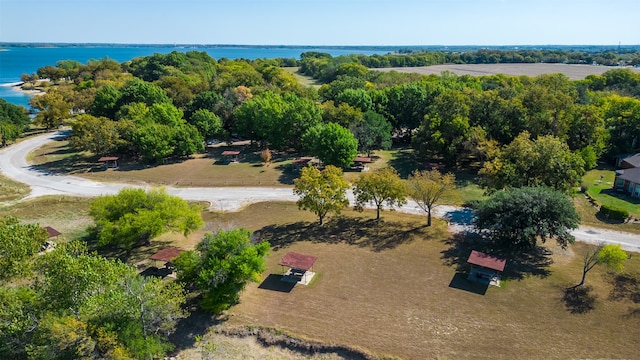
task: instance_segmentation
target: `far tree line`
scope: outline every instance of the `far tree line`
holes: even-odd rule
[[[110,155],[151,163],[161,163],[169,158],[185,158],[204,150],[205,139],[229,139],[232,135],[252,140],[259,148],[320,157],[326,164],[347,167],[356,155],[390,147],[393,142],[406,144],[414,149],[419,161],[444,163],[451,168],[475,164],[486,177],[488,185],[499,188],[527,178],[528,185],[542,184],[565,190],[601,160],[611,160],[616,154],[640,151],[640,97],[640,75],[627,69],[612,69],[601,76],[593,75],[579,81],[572,81],[560,73],[534,77],[497,75],[481,77],[459,76],[444,72],[441,76],[376,72],[364,66],[359,56],[332,57],[321,53],[304,53],[300,62],[315,64],[311,75],[326,81],[319,89],[302,86],[291,73],[280,67],[282,60],[216,60],[201,52],[174,53],[138,58],[121,64],[109,59],[93,60],[84,65],[73,61],[61,61],[54,68],[64,75],[56,77],[46,94],[32,98],[32,106],[39,110],[35,120],[48,129],[56,127],[73,114],[71,144],[76,148],[99,156]],[[564,164],[562,173],[549,175],[545,166],[552,161]],[[529,176],[517,177],[511,175],[523,173]]]

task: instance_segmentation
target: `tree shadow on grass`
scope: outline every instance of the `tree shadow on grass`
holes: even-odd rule
[[[424,225],[416,226],[409,226],[403,223],[387,222],[383,220],[365,219],[346,217],[339,217],[331,219],[321,226],[317,223],[305,222],[299,222],[281,225],[269,225],[255,232],[256,240],[261,241],[268,241],[275,251],[300,241],[310,241],[316,243],[336,244],[341,243],[362,247],[370,248],[375,251],[381,251],[394,248],[410,241],[417,235],[423,238],[437,237],[430,232],[434,231]]]
[[[488,239],[475,233],[469,232],[463,232],[455,234],[444,242],[450,247],[441,252],[441,256],[446,266],[456,266],[456,273],[468,274],[472,266],[467,262],[472,250],[474,250],[507,260],[505,268],[502,274],[502,279],[510,279],[521,280],[528,276],[535,276],[544,278],[550,275],[550,271],[548,268],[553,262],[550,256],[551,252],[544,247],[537,246],[529,251],[509,251],[495,247]]]
[[[281,172],[279,176],[278,180],[281,184],[290,185],[294,185],[294,180],[300,176],[300,168],[297,164],[287,163],[283,163],[274,167]]]
[[[422,164],[416,157],[412,150],[401,150],[397,152],[395,157],[388,162],[390,166],[396,169],[402,179],[407,179],[410,174],[416,169],[422,169]]]
[[[595,308],[596,296],[592,292],[592,286],[575,286],[564,289],[564,293],[562,299],[568,311],[573,314],[583,314],[593,310]]]
[[[622,274],[616,274],[613,278],[612,284],[613,286],[608,298],[613,301],[621,301],[628,300],[636,304],[640,304],[640,274],[628,274],[624,273]],[[610,275],[604,275],[608,277]]]
[[[211,327],[222,324],[226,319],[217,315],[213,315],[206,311],[201,309],[197,304],[200,298],[190,299],[187,305],[188,316],[178,322],[175,332],[170,335],[169,340],[175,345],[175,349],[171,352],[173,356],[180,351],[196,347],[198,339],[207,333]]]

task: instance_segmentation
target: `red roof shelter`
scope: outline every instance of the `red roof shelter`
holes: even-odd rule
[[[61,233],[55,229],[49,226],[45,226],[47,227],[43,228],[47,231],[48,235],[49,238],[56,237],[60,235],[61,235]]]
[[[291,268],[283,276],[282,280],[286,281],[299,283],[307,285],[313,277],[314,273],[310,271],[318,257],[294,252],[289,252],[280,260],[279,265]],[[310,275],[309,281],[307,281],[307,273],[311,274]]]
[[[470,255],[467,261],[468,263],[472,264],[471,272],[468,278],[470,280],[485,283],[492,285],[499,286],[500,280],[500,273],[504,270],[506,263],[506,259],[499,258],[477,251],[473,250]]]
[[[289,267],[294,269],[306,271],[311,269],[313,265],[317,259],[317,257],[294,252],[289,252],[280,260],[279,265]]]
[[[226,157],[230,157],[233,159],[230,161],[234,162],[237,162],[238,160],[238,156],[240,153],[240,151],[228,150],[221,152],[222,157],[223,156]]]
[[[104,156],[98,159],[99,162],[103,162],[105,163],[105,167],[110,168],[108,167],[118,168],[117,161],[120,158],[113,156]]]
[[[182,250],[172,247],[167,247],[169,248],[165,248],[154,254],[150,257],[151,260],[169,262],[179,256],[182,251]]]

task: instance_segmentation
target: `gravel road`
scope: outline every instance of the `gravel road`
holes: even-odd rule
[[[29,164],[27,160],[27,155],[47,142],[67,136],[69,131],[61,131],[54,133],[49,133],[30,138],[19,143],[0,150],[0,171],[6,176],[29,185],[31,189],[30,198],[46,195],[69,195],[85,197],[92,197],[118,193],[123,187],[141,187],[135,185],[97,182],[73,176],[52,174],[40,171]],[[250,187],[194,188],[187,188],[165,187],[168,193],[192,201],[206,201],[210,203],[210,208],[214,210],[229,211],[236,211],[249,204],[258,202],[271,201],[296,201],[297,199],[290,188]],[[572,232],[577,240],[592,243],[604,242],[620,244],[626,251],[640,252],[640,235],[616,231],[585,227],[581,227]],[[439,206],[435,211],[435,216],[449,219],[451,231],[462,231],[469,230],[472,217],[472,213],[470,209],[447,206]],[[410,201],[397,211],[418,214],[424,214],[414,202]],[[349,193],[350,202],[353,203],[353,194]]]

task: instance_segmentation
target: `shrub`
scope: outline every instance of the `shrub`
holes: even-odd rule
[[[602,205],[600,209],[600,213],[608,219],[614,220],[618,220],[622,221],[626,220],[629,216],[629,212],[627,210],[618,208],[612,207],[608,205]]]

